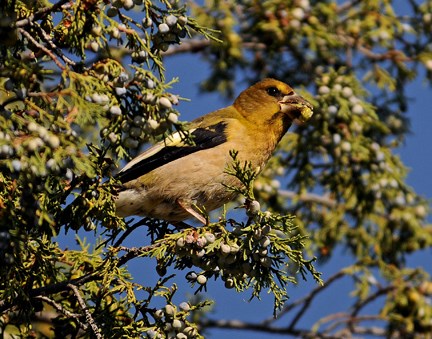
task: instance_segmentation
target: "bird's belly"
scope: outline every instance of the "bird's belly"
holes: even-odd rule
[[[234,176],[226,174],[225,170],[230,158],[224,159],[218,159],[211,157],[211,152],[201,151],[202,156],[196,156],[188,161],[180,159],[167,164],[147,174],[136,183],[132,182],[125,184],[125,190],[121,191],[116,202],[118,216],[139,215],[172,221],[182,221],[192,216],[178,203],[179,200],[188,204],[197,206],[209,212],[234,199],[236,195],[224,185],[230,186],[239,185],[239,181]]]

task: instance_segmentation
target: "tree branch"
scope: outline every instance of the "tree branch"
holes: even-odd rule
[[[247,330],[252,331],[279,334],[286,334],[298,337],[317,338],[332,338],[332,336],[328,336],[308,330],[296,329],[285,327],[276,327],[263,324],[250,323],[237,320],[218,320],[204,319],[199,322],[199,326],[206,328],[231,329],[232,330]]]
[[[321,292],[328,287],[335,281],[341,278],[346,274],[343,269],[329,278],[325,283],[324,285],[316,287],[315,289],[310,292],[310,294],[291,303],[286,305],[281,311],[278,315],[278,319],[279,319],[284,315],[288,313],[293,309],[296,307],[305,303],[310,303],[313,298],[319,293]],[[267,319],[262,323],[264,324],[268,324],[275,321],[276,319],[273,317]]]
[[[78,318],[82,315],[74,313],[73,313],[64,308],[61,304],[59,304],[53,300],[45,296],[38,296],[34,299],[38,299],[48,304],[53,307],[56,311],[64,315],[69,318]],[[85,325],[83,329],[85,329],[88,327],[86,326]]]
[[[380,289],[366,298],[362,300],[360,300],[354,305],[353,310],[351,313],[351,318],[355,318],[362,308],[379,297],[379,296],[384,295],[396,289],[396,286],[392,285],[388,286]]]
[[[63,7],[68,7],[71,5],[63,6],[71,0],[60,0],[60,1],[52,6],[48,6],[40,9],[35,13],[24,19],[20,20],[16,22],[16,26],[17,28],[26,26],[26,25],[30,24],[36,20],[38,20],[42,18],[48,14],[54,12]]]
[[[386,330],[382,328],[376,327],[365,327],[355,326],[353,330],[353,333],[356,334],[364,334],[377,336],[386,337],[388,334]]]
[[[34,298],[38,298],[41,296],[53,294],[61,292],[67,289],[71,285],[76,286],[80,286],[86,283],[93,281],[100,280],[101,277],[97,271],[95,271],[79,278],[68,281],[64,281],[57,283],[34,289],[29,292],[29,297]],[[141,247],[134,247],[130,248],[124,247],[119,247],[119,250],[127,252],[124,256],[120,257],[116,263],[116,266],[119,267],[125,264],[130,260],[140,256],[144,254],[148,251],[160,245],[160,243],[155,244]],[[9,303],[4,301],[5,300],[0,300],[0,313],[5,312],[9,310],[15,306],[13,303]]]
[[[42,36],[45,41],[56,54],[66,63],[72,66],[76,66],[76,63],[65,55],[58,46],[54,44],[50,35],[47,33],[45,31],[39,24],[35,24],[35,26],[38,30]]]
[[[134,247],[130,248],[122,246],[118,248],[120,251],[124,251],[127,252],[124,256],[120,257],[116,265],[118,267],[122,266],[130,260],[135,258],[141,256],[150,250],[161,245],[161,242],[156,244],[139,247]]]
[[[347,1],[344,3],[340,4],[336,10],[336,11],[339,15],[340,13],[345,11],[349,9],[362,2],[361,0],[355,0],[351,1]]]
[[[63,291],[67,289],[69,284],[73,284],[75,286],[79,286],[88,282],[98,280],[102,278],[95,272],[93,272],[76,279],[61,282],[34,289],[29,292],[29,297],[35,298],[41,295],[46,295],[58,293]],[[16,305],[0,300],[0,313],[4,312],[14,307]]]
[[[166,52],[161,52],[162,56],[168,56],[185,53],[197,53],[202,51],[210,46],[212,42],[210,40],[198,39],[188,39],[190,40],[185,40],[179,45],[171,45]],[[241,43],[242,47],[246,49],[257,50],[264,50],[267,48],[266,44],[257,42],[246,42]]]
[[[310,338],[339,338],[341,339],[350,337],[354,334],[366,334],[380,336],[384,336],[386,332],[385,330],[379,327],[365,327],[357,326],[353,327],[352,331],[345,327],[338,332],[330,334],[330,330],[328,329],[324,332],[318,332],[313,330],[299,329],[287,327],[277,327],[262,323],[261,324],[245,322],[238,320],[220,320],[204,319],[199,322],[199,326],[206,328],[212,328],[249,331],[289,335],[297,337]],[[373,320],[379,320],[379,318],[375,316],[365,316],[354,319],[354,322]],[[338,313],[330,316],[333,319],[342,317],[349,318],[349,315],[345,313]],[[332,327],[332,329],[343,323],[345,324],[351,320],[345,319]],[[326,317],[327,321],[330,317]]]
[[[97,339],[102,339],[102,336],[99,329],[92,316],[87,306],[78,289],[75,285],[71,284],[66,285],[72,290],[77,299],[77,300],[85,314],[86,319]]]
[[[384,317],[377,315],[368,315],[351,318],[350,314],[343,312],[333,314],[329,315],[319,320],[313,327],[320,326],[326,323],[332,322],[322,333],[330,335],[330,332],[336,338],[343,338],[352,337],[353,334],[365,334],[380,335],[384,335],[385,331],[383,328],[375,327],[370,327],[354,326],[353,324],[365,321],[384,320]],[[342,324],[343,328],[336,332],[334,332],[335,329],[341,326]]]
[[[333,208],[337,206],[337,202],[334,200],[327,196],[322,196],[317,194],[311,193],[305,193],[299,194],[292,191],[284,190],[279,190],[278,193],[281,196],[288,199],[297,199],[303,202],[308,202],[317,203],[326,206],[330,208]]]
[[[326,283],[324,285],[320,286],[319,286],[314,289],[305,297],[301,299],[303,304],[301,308],[297,313],[289,325],[288,328],[294,328],[298,322],[310,306],[315,296],[323,291],[331,285],[332,283],[346,275],[345,270],[341,270],[328,279]],[[289,308],[292,309],[293,307]],[[287,310],[285,313],[288,312]]]
[[[47,54],[53,61],[61,70],[64,70],[65,68],[60,62],[51,50],[50,50],[33,38],[32,35],[22,28],[19,28],[19,32],[23,35],[37,47]]]

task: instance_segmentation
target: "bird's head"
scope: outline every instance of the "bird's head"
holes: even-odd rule
[[[263,117],[261,118],[271,117],[281,113],[287,116],[291,121],[303,123],[309,120],[313,115],[312,105],[299,95],[288,85],[275,79],[268,78],[259,82],[242,92],[234,102],[234,106],[247,117],[254,115]]]

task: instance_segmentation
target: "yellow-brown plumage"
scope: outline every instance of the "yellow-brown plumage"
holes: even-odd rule
[[[232,160],[229,154],[231,150],[237,150],[239,161],[250,161],[253,167],[262,170],[281,138],[296,119],[302,122],[308,120],[312,114],[311,105],[295,93],[291,87],[284,83],[273,79],[264,79],[241,93],[232,105],[205,115],[191,122],[188,128],[195,137],[196,146],[190,146],[180,141],[179,136],[175,134],[165,142],[158,143],[134,159],[119,172],[119,179],[124,183],[116,202],[117,213],[121,216],[140,215],[162,219],[173,222],[185,220],[193,215],[199,218],[192,208],[194,204],[208,211],[213,210],[234,199],[235,195],[223,185],[239,185],[238,179],[224,172]]]

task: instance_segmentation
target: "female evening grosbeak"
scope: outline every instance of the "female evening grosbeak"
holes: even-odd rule
[[[275,79],[264,79],[242,92],[232,105],[207,114],[191,122],[188,128],[195,144],[191,145],[182,141],[179,133],[174,133],[165,140],[156,144],[129,162],[117,175],[123,185],[115,202],[118,216],[138,215],[161,219],[171,222],[180,222],[193,216],[206,225],[206,219],[197,212],[195,207],[211,211],[234,199],[236,194],[225,187],[240,185],[239,179],[224,172],[232,161],[230,150],[238,151],[237,159],[243,162],[248,161],[259,172],[263,169],[279,141],[294,121],[305,122],[312,116],[312,106],[288,85]]]

